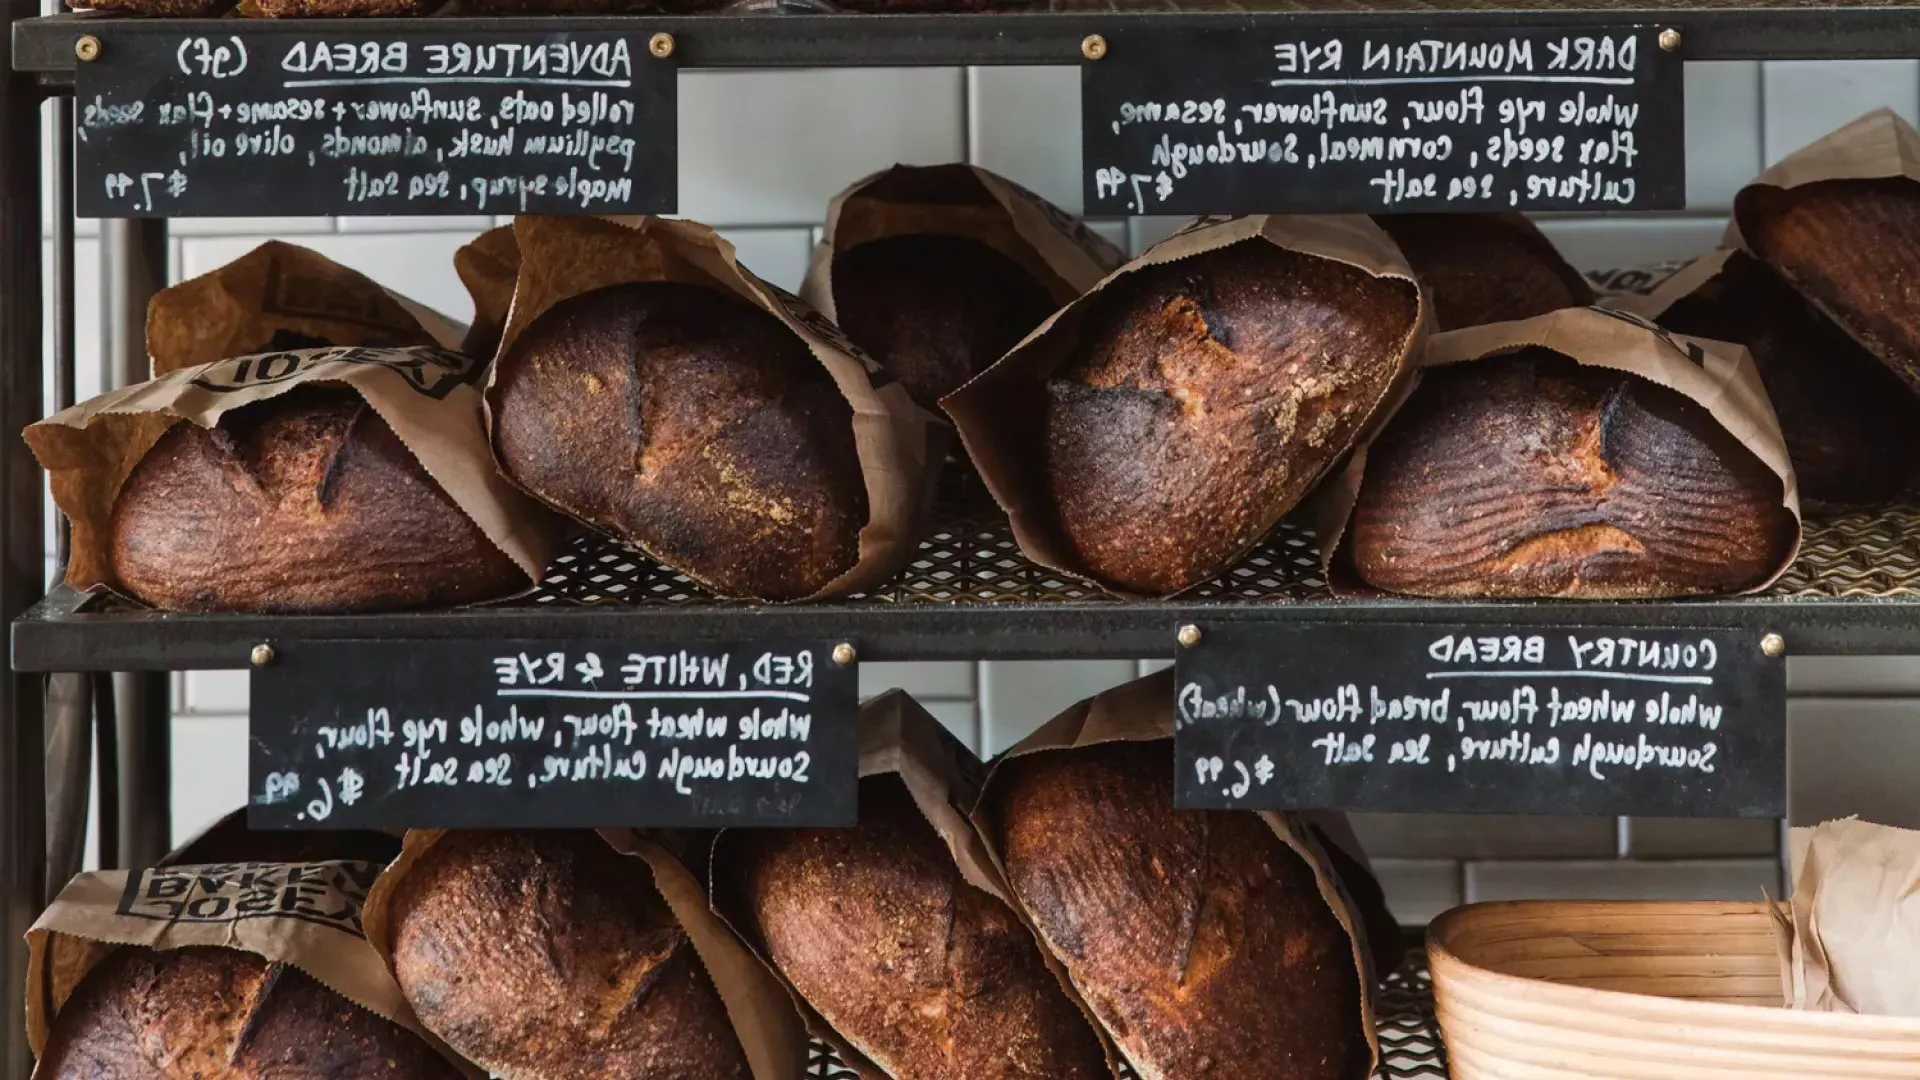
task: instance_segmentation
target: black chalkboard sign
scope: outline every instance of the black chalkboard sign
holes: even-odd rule
[[[256,828],[547,827],[787,825],[846,826],[855,822],[857,786],[857,678],[854,664],[834,661],[833,646],[813,643],[628,647],[615,642],[413,641],[276,642],[270,662],[254,667],[251,683],[249,825]]]
[[[1680,209],[1685,202],[1683,80],[1677,33],[1646,25],[1569,30],[1472,28],[1425,31],[1226,30],[1119,30],[1083,66],[1083,181],[1088,215],[1338,212]]]
[[[1767,653],[1761,635],[1745,630],[1411,625],[1201,625],[1198,642],[1180,650],[1176,663],[1177,804],[1186,808],[1331,809],[1361,811],[1542,813],[1719,817],[1779,817],[1785,813],[1785,663]]]
[[[218,34],[179,34],[100,23],[98,56],[76,68],[77,204],[82,217],[112,216],[593,214],[671,212],[676,204],[676,67],[650,53],[645,34],[539,31],[459,34],[399,29],[372,34],[273,29],[231,20]]]

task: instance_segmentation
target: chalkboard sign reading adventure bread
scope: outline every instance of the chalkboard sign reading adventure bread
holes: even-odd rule
[[[399,31],[354,34],[266,29],[229,21],[218,33],[190,36],[128,21],[100,29],[97,57],[76,65],[78,208],[83,216],[614,214],[673,211],[676,198],[676,68],[648,51],[648,35],[576,32],[462,33]]]
[[[1467,29],[1392,31],[1121,30],[1107,36],[1083,66],[1083,181],[1088,215],[1338,212],[1679,209],[1685,200],[1682,56],[1678,32],[1651,25],[1579,29]]]
[[[277,643],[251,676],[249,825],[255,828],[849,826],[855,823],[857,782],[856,665],[834,661],[831,643],[627,647],[617,642],[340,641]]]
[[[1785,813],[1785,666],[1777,638],[1771,655],[1760,632],[1729,629],[1228,624],[1200,626],[1194,644],[1180,648],[1176,662],[1177,802],[1186,808],[1318,809],[1778,818]]]

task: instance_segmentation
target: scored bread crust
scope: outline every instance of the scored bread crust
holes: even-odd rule
[[[728,833],[730,882],[774,966],[833,1030],[890,1076],[915,1080],[1095,1080],[1109,1075],[1102,1049],[1084,1017],[1048,968],[1030,932],[999,899],[966,883],[950,854],[896,776],[863,779],[860,792],[861,824],[853,829],[751,830]]]
[[[1594,300],[1593,289],[1530,220],[1519,214],[1381,214],[1373,219],[1391,236],[1430,295],[1438,331],[1530,318],[1564,308],[1590,305]]]
[[[1397,593],[1444,597],[1632,599],[1727,593],[1757,585],[1782,564],[1794,541],[1795,519],[1782,504],[1782,481],[1699,405],[1673,390],[1618,370],[1583,366],[1537,346],[1503,356],[1429,370],[1408,402],[1371,447],[1351,524],[1355,570],[1370,585]]]
[[[91,970],[57,1017],[36,1076],[48,1080],[462,1080],[462,1074],[418,1036],[328,990],[298,969],[235,950],[198,946],[161,952],[126,946]]]
[[[660,896],[643,859],[618,853],[596,834],[583,831],[454,831],[423,851],[393,892],[390,923],[392,967],[402,992],[423,1024],[463,1056],[506,1080],[746,1080],[751,1074],[723,1003],[687,934]]]
[[[1003,858],[1010,884],[1047,947],[1063,963],[1082,998],[1142,1080],[1230,1077],[1240,1080],[1358,1080],[1370,1067],[1352,941],[1320,892],[1313,870],[1257,815],[1247,812],[1175,812],[1171,742],[1155,741],[1037,752],[1002,762],[987,788],[984,821]]]
[[[114,504],[110,525],[110,556],[116,581],[133,596],[163,609],[194,612],[343,613],[458,605],[507,596],[528,586],[527,576],[452,500],[381,417],[355,392],[337,387],[305,387],[227,412],[211,430],[189,422],[175,423],[134,467]]]
[[[1181,591],[1218,573],[1265,532],[1347,449],[1399,376],[1419,313],[1418,291],[1408,280],[1373,276],[1346,264],[1251,240],[1132,272],[1108,287],[1092,303],[1076,353],[1047,383],[1045,476],[1061,532],[1091,578],[1126,591],[1157,596]]]
[[[562,302],[535,319],[498,361],[491,397],[494,446],[506,474],[536,497],[727,596],[791,601],[817,592],[856,563],[868,505],[849,405],[806,344],[775,317],[714,289],[669,281],[600,288]]]

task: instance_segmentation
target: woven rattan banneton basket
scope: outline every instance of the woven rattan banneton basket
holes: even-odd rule
[[[1450,911],[1433,925],[1428,946],[1438,1017],[1455,1080],[1810,1080],[1920,1079],[1920,1019],[1793,1011],[1781,1007],[1780,971],[1769,914],[1760,903],[1541,902],[1480,903]],[[1920,957],[1888,957],[1889,963],[1920,963]]]

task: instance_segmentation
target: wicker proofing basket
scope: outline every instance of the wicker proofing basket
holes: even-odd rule
[[[1831,1080],[1842,1078],[1920,1079],[1920,1019],[1793,1011],[1781,1007],[1780,969],[1768,910],[1759,903],[1565,902],[1481,903],[1451,910],[1433,925],[1428,948],[1439,1021],[1455,1080]],[[1920,964],[1920,957],[1889,957],[1888,963]]]

